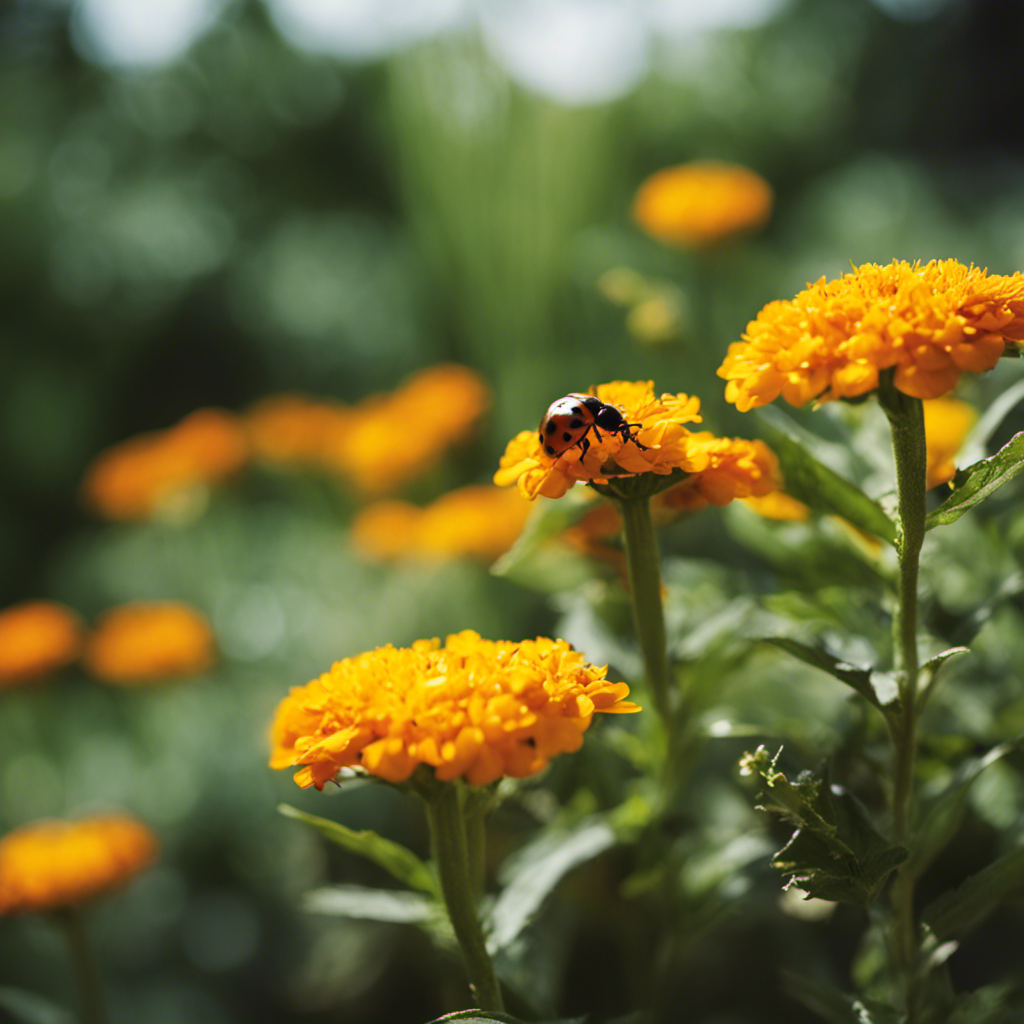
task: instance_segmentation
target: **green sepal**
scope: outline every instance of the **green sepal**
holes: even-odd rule
[[[779,814],[798,827],[789,841],[772,859],[771,865],[789,877],[787,884],[797,885],[811,897],[866,906],[874,901],[890,873],[906,859],[908,852],[905,847],[892,844],[874,829],[864,808],[851,794],[829,782],[827,761],[813,771],[802,771],[793,784],[775,766],[778,755],[773,759],[762,746],[755,754],[744,758],[743,769],[747,774],[758,773],[767,784],[758,809]]]
[[[925,525],[928,530],[953,523],[970,510],[1024,470],[1024,430],[1015,435],[995,454],[958,471],[951,482],[953,491],[940,506],[927,515]]]
[[[766,441],[778,457],[784,481],[784,491],[819,512],[838,515],[860,529],[895,545],[897,533],[895,524],[880,506],[853,484],[816,459],[802,442],[798,440],[787,418],[776,409],[769,413],[761,412],[761,431]]]
[[[416,890],[440,899],[440,893],[433,874],[427,864],[408,849],[369,830],[356,831],[334,822],[302,811],[290,805],[280,804],[277,808],[281,814],[309,825],[330,841],[379,865],[399,881]]]
[[[938,897],[924,911],[923,920],[939,940],[958,940],[970,932],[1009,897],[1024,890],[1024,847],[1018,847],[1002,856],[982,870],[966,879],[959,887]]]
[[[680,469],[675,469],[666,475],[653,472],[646,472],[637,474],[609,475],[607,484],[590,483],[590,486],[598,493],[608,498],[622,501],[641,500],[648,499],[685,481],[692,474]]]

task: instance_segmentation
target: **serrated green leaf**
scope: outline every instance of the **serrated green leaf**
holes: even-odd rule
[[[953,491],[939,507],[928,514],[925,525],[928,530],[954,522],[1024,470],[1024,430],[1015,435],[993,456],[975,463],[957,472],[952,481]]]
[[[309,825],[331,842],[372,861],[389,872],[395,878],[411,888],[439,898],[439,891],[433,875],[427,864],[406,848],[370,830],[356,831],[324,818],[309,814],[289,805],[281,804],[277,807],[281,814]]]
[[[383,890],[353,885],[335,885],[312,890],[302,898],[302,909],[311,913],[399,923],[420,923],[431,920],[438,912],[438,902],[424,893],[415,892]]]
[[[761,809],[778,813],[798,827],[791,838],[770,863],[811,896],[831,901],[868,905],[875,899],[892,870],[906,859],[907,849],[891,843],[875,830],[864,807],[848,792],[829,783],[827,763],[813,772],[804,771],[793,784],[775,768],[775,759],[767,764],[767,754],[760,752],[745,760],[747,769],[759,772],[767,785],[760,805]]]
[[[14,988],[4,987],[0,989],[0,1008],[10,1014],[12,1021],[16,1021],[20,1024],[73,1024],[75,1017],[71,1012],[34,993]]]
[[[939,940],[959,939],[971,931],[1007,898],[1024,889],[1024,846],[1009,852],[966,880],[956,889],[940,896],[926,908],[922,918]]]
[[[784,989],[797,1001],[832,1024],[905,1024],[906,1014],[893,1007],[876,1001],[858,998],[822,980],[788,974],[784,974]]]
[[[896,541],[896,525],[878,504],[862,492],[857,486],[817,460],[789,427],[784,416],[775,411],[761,417],[762,432],[766,441],[778,457],[784,480],[786,492],[816,510],[841,516],[855,526],[892,544]]]
[[[489,948],[493,952],[508,947],[529,923],[566,874],[616,844],[617,836],[605,820],[589,820],[571,831],[560,833],[546,833],[531,843],[515,857],[505,873],[506,883],[493,905],[490,916]]]
[[[906,871],[913,877],[918,877],[934,860],[950,841],[962,822],[966,809],[971,786],[987,768],[1021,746],[1021,740],[997,745],[984,756],[961,765],[957,770],[951,782],[943,787],[942,792],[932,799],[924,798],[924,812],[914,830]]]

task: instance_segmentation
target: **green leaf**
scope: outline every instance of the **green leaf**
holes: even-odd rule
[[[932,902],[924,911],[923,919],[939,940],[959,939],[966,935],[1008,898],[1024,889],[1024,847],[1020,847],[1005,854],[988,866],[966,880],[955,890],[945,893]]]
[[[1024,470],[1024,431],[1013,436],[995,455],[958,471],[952,481],[953,491],[939,507],[927,515],[926,530],[955,522],[968,511],[985,499]]]
[[[543,543],[578,522],[589,511],[595,507],[593,495],[584,488],[578,486],[559,499],[537,498],[521,533],[511,548],[492,565],[490,573],[500,576],[513,576],[523,563],[530,561]]]
[[[760,774],[767,786],[761,798],[760,809],[779,814],[797,826],[793,836],[771,861],[772,866],[788,876],[788,884],[795,884],[812,896],[829,901],[868,905],[875,899],[892,870],[907,858],[906,848],[892,844],[874,829],[864,808],[851,794],[829,782],[827,763],[815,770],[801,772],[794,784],[775,768],[777,757],[772,760],[763,746],[753,755],[747,755],[742,762],[743,772]]]
[[[961,765],[955,773],[953,778],[934,799],[923,798],[925,810],[914,830],[906,871],[913,877],[919,877],[945,847],[959,828],[964,816],[971,786],[987,768],[1021,746],[1021,740],[997,745],[984,756]]]
[[[832,1024],[904,1024],[907,1015],[891,1006],[871,1000],[861,999],[841,990],[825,981],[798,976],[786,973],[783,980],[784,990],[797,1001]]]
[[[857,527],[892,544],[896,541],[896,527],[884,510],[856,486],[817,460],[797,437],[787,417],[774,410],[769,414],[761,413],[762,432],[766,441],[779,458],[786,492],[816,510],[840,516]]]
[[[1018,991],[1015,993],[1013,986],[1006,984],[994,984],[957,996],[954,1006],[945,1024],[1019,1024],[1022,1018],[1022,1008]]]
[[[0,991],[0,1008],[10,1014],[12,1019],[23,1024],[73,1024],[75,1016],[67,1010],[34,993],[14,988],[2,987]]]
[[[313,890],[303,897],[302,906],[306,912],[388,922],[417,924],[429,921],[437,915],[439,910],[437,901],[419,892],[395,891],[370,888],[353,885],[334,885]]]
[[[987,443],[1006,418],[1024,399],[1024,380],[1020,380],[988,404],[983,414],[968,435],[960,451],[959,458],[968,463],[972,463],[984,458]]]
[[[957,646],[941,652],[928,659],[921,667],[919,684],[920,694],[920,708],[923,708],[929,697],[944,665],[950,659],[970,652],[970,648],[963,646]]]
[[[618,837],[605,820],[589,820],[571,831],[558,833],[547,832],[524,848],[509,865],[506,875],[507,883],[493,905],[490,917],[489,949],[493,952],[508,947],[529,923],[566,874],[615,845]]]
[[[524,1024],[520,1019],[505,1013],[475,1009],[468,1009],[454,1012],[432,1020],[427,1024],[444,1024],[456,1021],[466,1024],[488,1024],[488,1022],[500,1022],[500,1024]]]
[[[890,675],[865,667],[858,667],[842,660],[821,645],[811,645],[787,636],[766,636],[764,640],[784,650],[808,664],[823,670],[859,693],[880,710],[891,709],[898,699],[898,687]]]
[[[427,864],[406,848],[369,830],[356,831],[324,818],[309,814],[289,805],[281,804],[277,808],[281,814],[309,825],[331,842],[372,861],[388,871],[391,875],[411,888],[439,898],[439,891],[433,875]]]

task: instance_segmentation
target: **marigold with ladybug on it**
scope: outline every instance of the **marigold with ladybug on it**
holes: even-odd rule
[[[579,447],[581,460],[590,448],[590,442],[587,436],[591,432],[598,441],[603,440],[598,427],[613,435],[618,435],[624,442],[631,442],[644,451],[648,446],[641,443],[631,431],[640,428],[641,424],[627,422],[622,409],[614,404],[603,401],[595,395],[572,393],[551,404],[541,421],[538,433],[539,443],[548,456],[557,457],[574,447]]]

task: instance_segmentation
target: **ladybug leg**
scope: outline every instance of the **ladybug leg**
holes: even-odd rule
[[[590,446],[590,443],[585,434],[578,443],[580,450],[580,462],[582,462]]]
[[[635,428],[640,429],[642,425],[638,423],[625,423],[622,428],[622,436],[624,441],[632,441],[640,450],[649,450],[649,447],[638,441],[635,435],[630,432],[630,428]]]

